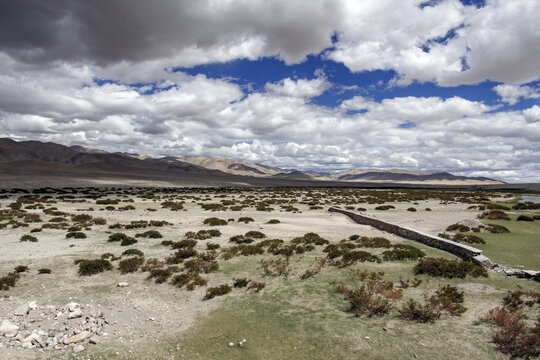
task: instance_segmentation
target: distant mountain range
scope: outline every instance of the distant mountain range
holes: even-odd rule
[[[0,185],[20,181],[27,184],[43,181],[52,182],[70,179],[75,183],[87,182],[99,184],[107,184],[121,183],[171,185],[175,184],[216,186],[221,184],[232,185],[315,185],[319,183],[322,185],[364,183],[383,183],[436,185],[491,185],[504,183],[489,178],[456,176],[446,172],[436,173],[391,169],[353,169],[331,174],[310,171],[286,170],[254,163],[229,159],[194,156],[156,158],[125,153],[115,153],[78,146],[66,146],[50,142],[28,141],[18,142],[8,138],[0,138]]]

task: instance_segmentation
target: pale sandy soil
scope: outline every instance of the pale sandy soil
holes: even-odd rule
[[[155,257],[162,259],[174,251],[159,244],[163,240],[180,241],[187,231],[216,228],[223,232],[221,237],[203,241],[196,248],[203,251],[207,242],[219,243],[227,247],[229,237],[253,230],[263,231],[269,238],[291,239],[309,232],[315,232],[331,241],[336,242],[353,234],[368,236],[385,236],[393,241],[402,241],[398,237],[383,233],[370,227],[356,224],[344,215],[328,212],[326,208],[318,210],[308,210],[306,205],[295,205],[303,212],[299,213],[282,212],[277,205],[275,212],[262,212],[253,210],[220,212],[203,211],[197,204],[187,202],[185,211],[173,212],[167,209],[161,209],[158,201],[136,199],[136,210],[124,211],[98,211],[101,206],[94,203],[71,204],[62,202],[54,205],[60,210],[71,213],[86,213],[107,219],[107,225],[95,226],[89,231],[84,231],[89,237],[85,239],[65,239],[66,230],[46,230],[33,234],[40,240],[36,243],[18,241],[23,234],[28,234],[31,228],[40,227],[42,223],[33,224],[28,228],[0,229],[0,275],[7,273],[18,265],[27,265],[30,269],[11,290],[0,292],[0,295],[10,295],[0,300],[0,319],[11,317],[15,308],[26,302],[35,301],[41,306],[51,304],[62,306],[72,301],[93,306],[102,309],[111,324],[106,328],[107,336],[101,336],[99,345],[87,345],[108,348],[154,338],[157,342],[163,336],[181,332],[193,325],[196,319],[219,306],[222,300],[201,301],[205,291],[203,287],[191,292],[165,284],[158,285],[145,279],[148,273],[122,274],[117,270],[87,277],[79,276],[73,261],[78,258],[98,258],[102,253],[111,252],[118,256],[128,248],[136,248],[143,251],[146,258]],[[462,220],[475,218],[476,212],[466,209],[468,204],[455,204],[443,205],[436,201],[422,201],[418,205],[406,204],[395,204],[396,210],[382,211],[372,210],[376,205],[361,205],[368,208],[367,214],[433,234],[443,231],[449,225]],[[164,235],[162,239],[138,238],[139,242],[133,246],[122,247],[117,243],[107,243],[109,233],[120,231],[131,236],[149,229],[109,230],[108,225],[118,222],[125,224],[134,220],[166,220],[174,225],[156,229]],[[4,359],[33,358],[41,351],[5,347],[0,350]],[[234,222],[226,226],[210,227],[202,225],[203,219],[214,216],[224,219],[235,218]],[[208,276],[210,287],[227,281],[220,274]],[[235,222],[240,216],[251,216],[255,221],[248,224]],[[53,274],[45,275],[36,274],[39,268],[50,268]],[[125,280],[131,285],[122,289],[115,285]],[[28,210],[40,214],[44,220],[50,219],[40,210]],[[264,224],[271,219],[279,219],[281,224]],[[0,200],[1,208],[5,209],[10,200]],[[412,205],[419,210],[413,213],[404,210]],[[92,207],[95,211],[75,211]],[[158,209],[154,212],[146,211],[146,207]],[[431,212],[423,211],[427,207],[432,208]]]

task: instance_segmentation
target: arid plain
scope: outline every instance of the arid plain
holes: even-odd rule
[[[540,283],[528,278],[507,277],[503,271],[484,270],[443,251],[353,222],[342,214],[327,212],[332,205],[433,234],[451,237],[484,250],[484,255],[502,266],[540,271],[539,208],[518,205],[515,194],[408,190],[376,190],[320,188],[234,189],[167,189],[127,188],[70,188],[59,192],[51,189],[36,193],[6,192],[0,202],[0,275],[2,279],[0,318],[10,324],[13,336],[0,336],[0,351],[11,359],[44,358],[117,359],[251,359],[258,358],[281,359],[386,359],[392,357],[430,359],[508,359],[494,338],[499,328],[486,319],[489,310],[506,305],[508,296],[519,297],[519,313],[528,314],[522,325],[533,333],[539,306]],[[437,258],[448,271],[433,272],[428,260]],[[505,213],[510,220],[491,220],[484,215],[494,211]],[[529,217],[533,221],[516,221],[519,216]],[[530,346],[538,348],[534,334]],[[509,232],[491,231],[503,227]]]

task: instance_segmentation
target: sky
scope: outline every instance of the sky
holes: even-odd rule
[[[200,156],[229,158],[279,167],[333,172],[354,167],[440,171],[469,176],[485,176],[509,182],[540,182],[540,1],[536,0],[189,0],[0,0],[0,136],[20,140],[35,140],[155,156]]]

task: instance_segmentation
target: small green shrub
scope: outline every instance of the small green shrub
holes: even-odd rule
[[[487,224],[485,229],[491,233],[501,234],[504,233],[508,233],[510,232],[509,229],[501,225],[495,224]]]
[[[143,258],[139,256],[135,256],[124,260],[121,260],[118,265],[120,270],[122,274],[135,272],[138,271],[139,267],[144,263],[144,258]]]
[[[414,270],[415,274],[426,274],[433,277],[458,278],[464,278],[468,275],[475,277],[482,276],[487,277],[488,275],[485,269],[477,265],[461,260],[450,260],[443,258],[423,258],[415,265]]]
[[[108,242],[115,242],[122,241],[125,239],[131,238],[125,234],[121,233],[114,233],[110,235],[108,239]]]
[[[447,227],[445,231],[454,232],[458,231],[459,232],[469,232],[471,228],[465,225],[457,224],[457,223]]]
[[[27,271],[28,270],[28,266],[20,265],[18,267],[17,265],[14,269],[16,273],[22,273]]]
[[[409,207],[408,209],[407,207],[407,211],[412,212],[416,212],[417,210],[417,209],[413,207]]]
[[[196,258],[188,260],[184,264],[185,268],[190,272],[195,273],[208,273],[213,272],[218,270],[219,266],[217,261],[213,260],[204,260],[200,258]]]
[[[520,215],[519,217],[518,215],[517,221],[524,221],[531,222],[535,220],[531,217],[526,215]]]
[[[280,223],[280,220],[276,219],[271,219],[266,223],[269,224],[276,224]]]
[[[136,256],[143,257],[144,255],[144,253],[140,250],[132,248],[133,249],[128,249],[123,252],[122,255],[123,256]]]
[[[122,239],[120,245],[123,246],[129,246],[134,244],[138,242],[137,240],[131,237],[127,237],[127,238]]]
[[[415,260],[424,257],[425,253],[421,250],[413,246],[405,244],[395,244],[393,249],[383,252],[383,259],[386,261],[394,261],[411,260]]]
[[[391,205],[383,205],[375,207],[375,210],[380,210],[382,211],[391,209],[395,209],[395,207]]]
[[[220,245],[219,244],[211,243],[207,243],[206,245],[206,249],[209,250],[216,250],[220,248]]]
[[[260,239],[265,238],[266,236],[265,234],[259,231],[248,231],[244,236],[247,238]]]
[[[172,247],[173,249],[177,249],[194,248],[195,247],[197,243],[195,240],[194,240],[187,239],[176,242],[174,242],[172,243]]]
[[[159,232],[155,230],[150,230],[142,233],[138,233],[134,236],[137,237],[151,238],[154,239],[161,238],[163,237],[160,232]]]
[[[440,317],[440,313],[434,308],[427,303],[423,305],[414,299],[410,299],[403,305],[399,311],[399,316],[404,319],[424,323],[432,323]]]
[[[172,274],[174,269],[170,267],[166,269],[162,269],[156,268],[150,270],[150,274],[147,279],[154,279],[156,284],[157,283],[163,283],[167,281]]]
[[[167,264],[178,264],[183,263],[185,259],[192,257],[194,257],[198,254],[196,250],[192,248],[184,248],[176,251],[173,255],[166,258],[165,260]]]
[[[16,283],[19,279],[20,277],[19,273],[13,272],[11,272],[6,275],[0,277],[0,290],[8,290],[12,287],[14,287]]]
[[[485,244],[485,240],[478,236],[470,234],[456,233],[452,239],[453,241],[471,244]]]
[[[478,218],[482,219],[495,220],[510,220],[510,218],[507,214],[502,211],[498,210],[490,210],[492,211],[483,212],[482,214],[478,215]]]
[[[254,222],[254,219],[250,217],[240,217],[238,220],[238,222],[244,222],[246,224],[250,222]]]
[[[35,236],[29,235],[28,234],[26,235],[21,236],[20,241],[22,242],[27,241],[34,242],[38,242],[38,240]]]
[[[51,269],[46,268],[42,268],[38,270],[38,274],[50,274],[52,272]]]
[[[246,278],[237,278],[233,279],[234,283],[234,285],[233,283],[234,288],[242,288],[247,286],[250,281]]]
[[[214,217],[210,217],[212,218],[206,218],[202,223],[210,226],[220,226],[227,225],[227,221],[225,220]]]
[[[208,300],[213,298],[217,296],[221,296],[226,294],[232,291],[232,287],[229,285],[226,284],[215,287],[212,287],[208,288],[206,294],[204,298],[204,300]]]
[[[81,239],[87,238],[86,234],[85,234],[82,232],[69,232],[66,234],[66,238],[70,238]]]
[[[107,270],[112,270],[112,264],[107,260],[102,259],[88,260],[83,259],[78,262],[79,268],[79,275],[83,276],[87,276],[97,274],[103,272]]]

